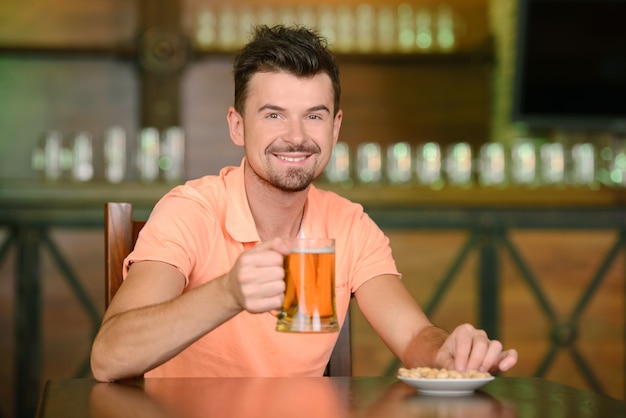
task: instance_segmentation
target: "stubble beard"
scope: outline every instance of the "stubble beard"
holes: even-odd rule
[[[277,189],[284,192],[297,192],[302,191],[308,188],[310,184],[314,181],[317,164],[314,164],[312,169],[308,170],[301,168],[291,168],[284,172],[276,171],[271,162],[273,150],[270,146],[266,151],[266,162],[268,183]],[[296,152],[306,152],[312,155],[308,158],[318,158],[313,156],[319,156],[319,148],[308,148],[302,147],[298,149],[290,149],[285,151]],[[260,174],[256,172],[257,176]]]
[[[298,192],[307,189],[312,182],[316,178],[314,174],[315,170],[307,171],[295,168],[287,170],[287,173],[278,173],[271,165],[268,158],[266,162],[266,174],[262,174],[264,170],[259,171],[256,167],[248,163],[248,168],[250,169],[257,181],[269,188],[273,188],[283,192]]]
[[[298,192],[306,189],[311,184],[314,179],[313,172],[305,172],[299,169],[290,169],[284,174],[280,174],[273,171],[269,171],[269,180],[272,185],[282,191],[287,192]]]

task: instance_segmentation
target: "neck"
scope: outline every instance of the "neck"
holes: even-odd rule
[[[288,192],[280,190],[251,176],[248,169],[248,173],[245,177],[246,194],[261,242],[277,237],[294,237],[298,235],[304,214],[304,209],[308,193],[308,188],[298,192]]]

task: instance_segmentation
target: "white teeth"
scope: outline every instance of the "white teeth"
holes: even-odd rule
[[[295,162],[304,161],[306,157],[290,157],[278,155],[277,157],[285,161],[291,162]]]

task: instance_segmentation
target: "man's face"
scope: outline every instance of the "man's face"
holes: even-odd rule
[[[235,143],[244,146],[247,159],[250,167],[259,178],[284,191],[302,191],[317,177],[321,174],[329,159],[333,147],[337,140],[342,118],[341,111],[333,118],[333,91],[330,78],[324,73],[311,77],[299,78],[291,74],[280,72],[256,73],[250,80],[248,94],[244,109],[243,122],[234,115],[239,120],[238,127],[233,134],[233,127],[231,121],[231,134]]]

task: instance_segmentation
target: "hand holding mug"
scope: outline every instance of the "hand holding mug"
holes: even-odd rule
[[[284,271],[283,265],[284,257],[290,250],[284,240],[276,238],[259,244],[253,248],[242,253],[229,273],[229,280],[228,285],[231,293],[239,305],[245,310],[252,313],[260,313],[278,309],[282,304],[285,290]]]

